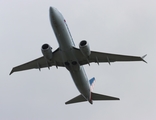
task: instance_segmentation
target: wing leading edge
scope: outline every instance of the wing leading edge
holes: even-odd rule
[[[74,48],[74,51],[77,56],[77,60],[78,59],[80,65],[83,65],[88,64],[92,62],[95,62],[99,64],[99,63],[104,62],[108,62],[110,64],[111,62],[115,62],[130,61],[143,61],[147,63],[143,58],[147,55],[142,56],[144,57],[134,56],[123,55],[117,54],[105,53],[93,51],[91,51],[91,55],[89,57],[85,57],[81,52],[80,49],[76,48]]]
[[[64,65],[62,61],[60,60],[62,60],[61,57],[59,49],[58,49],[53,52],[53,56],[51,61],[46,60],[44,57],[45,56],[43,56],[39,58],[26,63],[13,68],[11,72],[10,71],[10,75],[14,72],[26,70],[33,69],[37,69],[41,70],[39,69],[47,67],[50,68],[52,66],[54,66],[59,67],[57,66],[63,67]]]

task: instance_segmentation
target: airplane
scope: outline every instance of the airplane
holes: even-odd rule
[[[91,52],[89,44],[86,40],[82,40],[79,44],[79,48],[76,48],[72,37],[68,27],[66,21],[62,15],[56,8],[52,7],[49,8],[50,22],[57,40],[59,44],[59,48],[52,52],[52,47],[48,44],[47,43],[42,45],[41,49],[43,56],[41,57],[26,63],[13,68],[11,72],[10,71],[10,75],[14,72],[15,72],[32,69],[39,69],[47,67],[50,69],[51,66],[56,66],[56,68],[60,67],[64,67],[69,71],[74,82],[80,94],[72,99],[66,102],[65,103],[65,104],[69,104],[83,102],[87,101],[91,104],[93,104],[93,101],[100,100],[119,100],[119,98],[105,95],[99,94],[92,92],[91,87],[92,87],[95,80],[94,76],[92,79],[88,80],[87,76],[83,67],[83,65],[89,64],[90,66],[90,63],[94,62],[98,64],[103,62],[107,62],[110,64],[111,62],[122,61],[142,61],[147,62],[143,59],[146,55],[142,57],[135,56],[123,55],[107,53],[92,51]]]

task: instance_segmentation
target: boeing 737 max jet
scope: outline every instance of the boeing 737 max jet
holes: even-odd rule
[[[80,102],[87,101],[92,104],[93,102],[91,101],[96,100],[119,100],[119,98],[93,93],[90,88],[94,82],[95,78],[90,79],[89,81],[84,70],[83,65],[92,63],[93,62],[98,63],[98,64],[102,62],[107,62],[110,64],[111,62],[122,61],[142,61],[147,62],[142,59],[146,56],[141,57],[135,56],[131,56],[114,54],[106,53],[91,51],[88,43],[86,40],[82,40],[79,45],[79,48],[76,48],[71,35],[68,27],[64,18],[60,12],[55,8],[54,7],[50,7],[49,11],[50,15],[50,21],[56,37],[59,44],[59,48],[52,52],[52,49],[50,45],[46,44],[42,45],[41,50],[43,54],[43,56],[39,58],[24,64],[14,67],[10,73],[11,74],[14,72],[26,70],[35,68],[40,70],[42,68],[46,67],[50,68],[52,66],[61,67],[65,67],[70,73],[76,86],[80,93],[78,96],[66,102],[65,104],[68,104]]]

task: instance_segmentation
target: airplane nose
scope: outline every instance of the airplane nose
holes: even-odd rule
[[[49,10],[49,16],[50,14],[49,18],[50,16],[50,21],[52,26],[55,24],[56,25],[60,18],[60,15],[58,11],[55,7],[50,7]]]
[[[51,21],[51,25],[52,23],[55,19],[56,15],[55,14],[55,8],[51,7],[49,9],[50,23]]]
[[[55,19],[57,15],[57,11],[56,8],[52,7],[49,8],[50,18],[51,18]]]
[[[55,8],[51,7],[49,9],[50,14],[54,13],[54,9]]]

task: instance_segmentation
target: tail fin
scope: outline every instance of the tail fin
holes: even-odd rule
[[[95,80],[94,76],[93,78],[89,80],[91,91],[93,91]]]
[[[95,93],[92,92],[91,95],[92,100],[121,100],[119,98],[108,96],[107,95],[103,95]]]
[[[70,104],[74,103],[87,101],[81,94],[80,95],[66,102],[65,104]]]
[[[89,80],[90,86],[92,86],[95,80],[94,76],[93,78]]]
[[[103,95],[91,92],[91,99],[89,101],[92,105],[92,99],[93,101],[96,100],[119,100],[119,98],[109,96],[105,95]],[[76,97],[66,102],[65,104],[69,104],[81,102],[87,101],[81,94]],[[89,80],[90,85],[91,87],[91,91],[92,91],[94,83],[93,85],[94,81],[95,83],[95,79],[93,76],[93,78]]]

